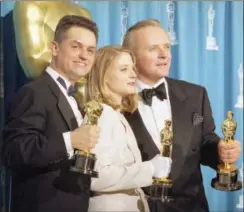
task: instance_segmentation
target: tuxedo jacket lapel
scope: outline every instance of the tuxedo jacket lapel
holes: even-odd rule
[[[58,107],[63,117],[70,129],[71,130],[73,130],[77,128],[78,126],[78,124],[74,114],[65,97],[61,92],[61,90],[59,95],[58,102]]]
[[[187,102],[187,95],[182,89],[182,85],[180,88],[178,85],[173,79],[166,78],[168,85],[169,95],[172,115],[173,135],[172,161],[171,174],[173,181],[178,177],[183,170],[182,170],[185,159],[189,150],[189,145],[191,141],[191,136],[193,132],[193,126],[190,114],[193,111],[189,111],[189,107],[186,106]],[[160,152],[146,128],[144,124],[140,114],[137,109],[133,114],[125,113],[125,116],[131,127],[134,133],[137,140],[138,145],[141,152],[143,161],[149,160],[155,156],[155,155],[160,153]]]
[[[72,130],[76,129],[78,126],[78,124],[74,114],[66,98],[55,82],[53,80],[49,74],[45,72],[44,73],[44,77],[45,77],[49,87],[54,96],[57,98],[58,102],[58,108],[60,112],[68,126],[69,129]]]
[[[152,159],[155,155],[160,153],[160,152],[153,140],[151,136],[147,130],[144,124],[140,114],[138,110],[136,110],[133,114],[127,113],[124,114],[125,117],[129,123],[133,131],[137,141],[139,149],[140,149],[142,157],[142,160],[145,161]]]
[[[193,127],[191,117],[189,114],[190,113],[189,109],[186,105],[187,96],[178,86],[172,79],[166,78],[168,85],[169,95],[171,107],[172,117],[173,137],[172,158],[172,162],[171,175],[174,182],[175,178],[179,177],[181,172],[185,172],[182,170],[185,159],[187,154],[189,150],[189,145],[191,140],[191,136],[193,132]]]

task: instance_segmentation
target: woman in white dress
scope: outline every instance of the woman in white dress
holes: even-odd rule
[[[150,161],[142,162],[140,151],[133,133],[129,125],[123,115],[123,111],[131,112],[135,111],[137,107],[137,97],[135,84],[136,78],[134,59],[133,55],[130,51],[119,46],[105,46],[98,50],[94,65],[89,75],[87,86],[87,96],[89,101],[99,92],[101,96],[103,104],[103,112],[99,119],[98,124],[101,130],[98,143],[92,152],[96,154],[97,159],[95,169],[99,174],[99,178],[93,178],[91,186],[92,196],[90,200],[88,211],[95,212],[108,211],[113,212],[121,211],[126,212],[145,211],[149,211],[146,199],[142,190],[140,187],[149,186],[152,182],[152,177],[155,176],[156,169],[161,169],[160,173],[160,177],[167,177],[170,170],[170,161],[164,157],[157,156]]]

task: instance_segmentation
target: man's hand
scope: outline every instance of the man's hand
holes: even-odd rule
[[[222,140],[218,143],[218,153],[221,160],[225,163],[235,163],[238,159],[240,155],[241,151],[241,146],[239,141],[235,140],[231,143],[227,143]]]
[[[98,142],[100,130],[98,126],[84,124],[72,132],[71,133],[71,143],[73,148],[76,149],[80,150],[93,149],[97,143]]]

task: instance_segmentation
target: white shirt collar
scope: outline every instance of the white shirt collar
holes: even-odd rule
[[[45,71],[53,78],[55,82],[59,82],[57,81],[58,77],[59,77],[63,79],[65,83],[67,88],[69,88],[69,87],[71,84],[69,81],[59,74],[59,73],[49,66],[48,66]]]
[[[143,90],[144,89],[156,88],[157,86],[164,82],[166,87],[167,87],[167,80],[166,82],[165,77],[162,78],[156,83],[152,86],[149,85],[140,80],[137,80],[136,85],[138,93],[139,92]]]

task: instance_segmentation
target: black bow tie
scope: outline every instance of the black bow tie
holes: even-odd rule
[[[69,96],[74,96],[77,92],[77,88],[75,87],[76,86],[70,85],[67,92]]]
[[[157,98],[163,101],[164,99],[168,99],[167,98],[166,92],[165,85],[166,84],[162,83],[160,85],[155,88],[149,89],[144,89],[139,93],[140,95],[143,99],[145,103],[146,104],[150,106],[152,105],[152,98],[153,96],[157,96]]]
[[[73,96],[77,91],[76,87],[72,85],[71,84],[67,90],[67,86],[64,80],[60,77],[58,77],[57,80],[67,91],[67,93],[69,96]]]

